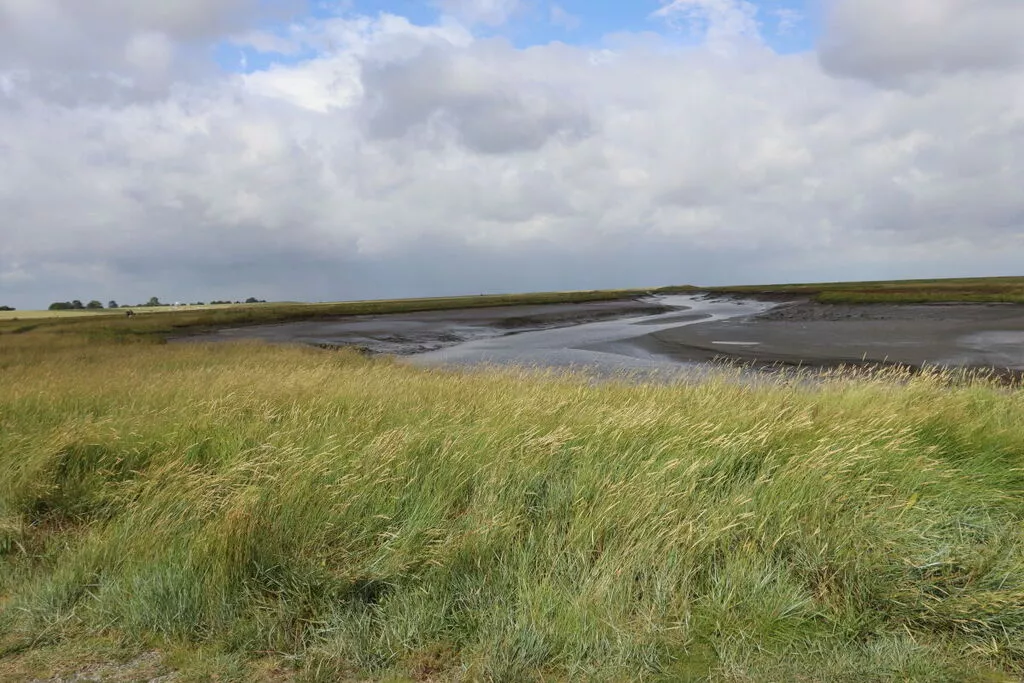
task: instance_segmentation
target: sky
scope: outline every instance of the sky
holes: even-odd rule
[[[189,301],[248,298],[313,301],[547,290],[1022,274],[1024,233],[1024,2],[1017,0],[258,0],[0,0],[0,304],[26,309],[66,300]]]

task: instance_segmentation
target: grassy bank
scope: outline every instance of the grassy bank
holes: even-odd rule
[[[909,303],[937,303],[960,302],[995,303],[1024,303],[1024,277],[996,277],[990,278],[947,279],[796,284],[743,286],[711,288],[707,291],[726,294],[766,295],[780,297],[807,297],[823,303],[888,303],[892,304]]]
[[[179,679],[343,680],[1011,680],[1024,670],[1024,395],[978,384],[950,388],[933,376],[749,388],[726,377],[691,386],[595,385],[579,378],[500,372],[460,374],[420,370],[342,352],[251,345],[129,345],[35,332],[0,336],[0,678],[10,680],[87,669],[141,677],[179,668]]]

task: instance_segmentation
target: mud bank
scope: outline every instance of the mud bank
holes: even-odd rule
[[[342,318],[222,329],[215,332],[178,338],[172,341],[209,342],[251,339],[277,343],[293,343],[332,347],[354,346],[370,353],[404,356],[427,353],[471,341],[579,325],[612,319],[663,314],[680,310],[657,301],[632,299],[567,304],[525,305],[365,316],[351,316]]]
[[[910,366],[982,367],[1019,373],[1024,370],[1024,306],[1015,304],[840,305],[798,302],[783,304],[754,316],[658,330],[633,341],[648,352],[673,358],[681,362],[703,362],[722,359],[760,364],[777,364],[829,367],[847,364],[894,364]]]
[[[189,337],[188,341],[222,341],[256,339],[274,343],[303,343],[329,347],[354,346],[371,353],[403,356],[415,364],[430,366],[471,366],[504,365],[588,369],[603,373],[627,371],[688,372],[714,361],[736,362],[756,367],[833,367],[843,365],[884,365],[986,368],[1017,378],[1024,372],[1024,304],[839,305],[798,302],[760,301],[746,298],[681,295],[645,299],[566,304],[516,306],[353,317],[237,328]]]

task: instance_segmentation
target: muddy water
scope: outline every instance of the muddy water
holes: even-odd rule
[[[769,310],[775,304],[753,301],[713,300],[703,296],[680,296],[653,297],[652,302],[677,309],[663,314],[628,317],[553,329],[530,331],[474,340],[429,352],[411,356],[407,359],[416,365],[439,366],[507,365],[545,368],[578,368],[601,374],[611,374],[623,371],[643,371],[674,372],[697,369],[698,364],[683,362],[668,355],[647,349],[635,341],[652,333],[686,326],[747,317]]]
[[[1024,306],[976,304],[934,305],[835,305],[793,302],[783,304],[688,295],[577,304],[502,307],[339,318],[220,330],[188,341],[223,341],[254,338],[277,343],[300,343],[330,346],[357,346],[373,353],[395,354],[416,365],[457,367],[493,365],[583,369],[602,375],[629,372],[695,376],[707,371],[707,361],[723,358],[759,366],[778,363],[818,368],[858,362],[982,367],[1024,372]]]

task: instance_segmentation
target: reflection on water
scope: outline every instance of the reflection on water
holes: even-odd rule
[[[962,354],[954,357],[952,362],[959,362],[966,358],[976,364],[987,364],[998,367],[1024,368],[1024,331],[985,331],[962,336],[957,341],[957,345],[966,351]]]

